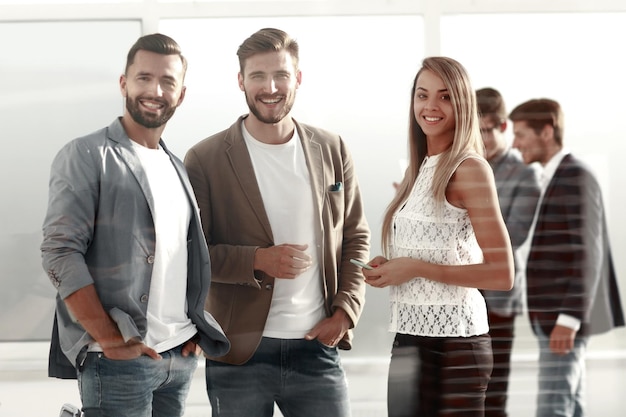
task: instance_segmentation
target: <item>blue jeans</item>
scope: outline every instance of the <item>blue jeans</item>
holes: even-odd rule
[[[549,346],[549,335],[544,334],[539,326],[533,322],[533,327],[539,343],[539,364],[537,408],[536,417],[584,417],[584,391],[586,367],[585,362],[586,348],[588,337],[576,337],[573,350],[566,355],[557,355],[551,352]]]
[[[162,359],[157,361],[145,355],[132,360],[109,360],[101,352],[88,352],[78,370],[78,384],[85,417],[177,417],[182,416],[191,381],[198,364],[198,357],[194,355],[182,357],[182,346],[161,353]]]
[[[316,340],[263,338],[255,353],[249,361],[241,365],[234,365],[208,360],[206,364],[206,376],[207,390],[212,409],[212,417],[268,417],[273,415],[275,402],[285,417],[317,417],[321,416],[344,417],[350,416],[350,407],[346,380],[337,349],[325,346]]]

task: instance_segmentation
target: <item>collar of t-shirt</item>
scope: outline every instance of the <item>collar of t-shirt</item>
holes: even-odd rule
[[[540,179],[542,189],[544,192],[553,177],[555,173],[563,158],[571,152],[563,148],[553,156],[543,168]]]

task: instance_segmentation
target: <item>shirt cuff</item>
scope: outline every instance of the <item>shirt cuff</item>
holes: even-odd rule
[[[572,316],[564,314],[560,314],[557,319],[556,324],[556,325],[560,325],[575,330],[573,331],[577,331],[579,330],[581,325],[581,321],[578,319]]]

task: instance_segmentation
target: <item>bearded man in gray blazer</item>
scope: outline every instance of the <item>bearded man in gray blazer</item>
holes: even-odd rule
[[[285,417],[350,416],[350,408],[345,377],[336,348],[351,349],[352,329],[357,323],[364,304],[365,283],[360,268],[350,262],[351,258],[365,262],[368,258],[370,233],[365,217],[352,159],[345,144],[338,135],[295,121],[290,113],[301,78],[298,62],[298,43],[279,29],[261,29],[244,41],[238,51],[240,65],[239,86],[245,95],[251,113],[238,119],[230,128],[202,141],[190,149],[184,160],[199,203],[204,230],[210,251],[213,277],[207,308],[223,327],[233,347],[226,356],[210,355],[206,365],[207,389],[214,417],[259,416],[272,416],[275,400]]]
[[[212,355],[223,355],[228,351],[229,343],[219,325],[203,308],[210,282],[209,254],[202,232],[197,204],[182,162],[167,149],[160,137],[166,124],[185,97],[184,77],[187,65],[178,45],[173,39],[161,34],[151,34],[140,38],[130,49],[124,74],[120,78],[120,91],[126,102],[125,113],[107,127],[70,142],[59,151],[52,164],[48,208],[43,228],[44,238],[41,247],[44,268],[58,292],[50,353],[49,375],[62,378],[78,378],[83,416],[89,417],[183,416],[187,394],[198,362],[199,348]]]
[[[510,113],[509,118],[513,121],[514,139],[513,145],[520,150],[525,163],[539,162],[543,166],[542,181],[542,194],[535,217],[535,225],[530,244],[527,266],[527,297],[530,322],[539,342],[539,391],[537,401],[537,417],[565,416],[570,417],[584,417],[585,355],[589,337],[624,325],[624,317],[611,255],[602,195],[600,185],[589,168],[563,147],[563,115],[559,102],[543,98],[530,100],[519,105]]]

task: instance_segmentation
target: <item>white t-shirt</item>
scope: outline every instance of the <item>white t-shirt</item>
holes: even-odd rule
[[[186,290],[187,286],[187,238],[191,215],[190,204],[179,177],[167,153],[162,149],[149,149],[131,141],[147,176],[154,203],[154,221],[156,236],[156,245],[147,314],[147,333],[144,343],[159,352],[166,351],[190,339],[197,331],[187,314]]]
[[[269,145],[254,139],[246,129],[242,122],[243,135],[247,145],[273,235],[275,245],[286,244],[309,244],[306,253],[312,257],[312,267],[294,279],[275,279],[272,302],[263,335],[267,337],[290,339],[303,338],[306,333],[325,317],[321,277],[317,247],[320,233],[315,218],[317,212],[314,208],[313,192],[303,150],[297,131],[287,143]]]

